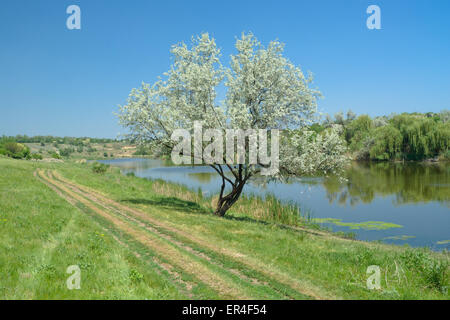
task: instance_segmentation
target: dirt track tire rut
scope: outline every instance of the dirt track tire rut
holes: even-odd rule
[[[251,258],[246,256],[224,248],[219,248],[182,230],[180,230],[162,221],[160,221],[137,209],[128,207],[109,198],[95,190],[75,183],[63,177],[55,171],[51,172],[47,170],[47,175],[38,169],[37,174],[45,180],[46,184],[51,183],[50,187],[56,191],[60,196],[70,195],[68,202],[80,201],[94,211],[103,213],[104,219],[109,214],[103,211],[107,210],[112,217],[111,212],[120,217],[122,223],[120,227],[130,227],[130,222],[144,229],[154,235],[165,240],[167,245],[173,250],[182,249],[194,255],[199,259],[203,259],[220,268],[226,269],[222,264],[216,261],[206,253],[201,252],[173,237],[172,234],[188,240],[197,245],[236,262],[240,263],[248,269],[253,270],[271,278],[275,281],[291,288],[302,295],[317,299],[323,298],[308,288],[302,288],[300,284],[287,277],[282,273],[266,272],[259,266],[254,264]],[[280,294],[279,290],[265,282],[253,277],[242,274],[239,270],[233,269],[227,269],[227,271],[237,276],[241,279],[255,285],[269,286],[273,290]],[[237,293],[234,288],[229,288],[225,281],[221,281],[220,287],[233,296]],[[141,233],[135,231],[133,236],[143,242],[145,238]],[[289,299],[296,298],[284,292],[284,298]],[[218,283],[207,281],[214,287]],[[248,298],[239,293],[238,298]],[[98,208],[98,206],[102,207],[104,210]],[[243,256],[246,260],[242,261]],[[64,191],[64,195],[60,191]]]

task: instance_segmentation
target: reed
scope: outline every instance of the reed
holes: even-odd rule
[[[273,195],[269,194],[263,197],[252,194],[249,195],[243,194],[230,210],[231,214],[243,215],[258,220],[294,226],[307,225],[314,225],[310,210],[303,209],[295,203],[291,202],[282,202]],[[180,199],[197,203],[203,207],[208,211],[212,212],[214,210],[218,197],[214,196],[205,197],[200,187],[195,191],[183,185],[162,180],[152,180],[152,192],[169,197],[175,197]]]

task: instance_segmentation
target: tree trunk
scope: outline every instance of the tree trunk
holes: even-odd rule
[[[218,201],[217,204],[216,209],[214,213],[215,215],[223,217],[233,204],[238,200],[247,181],[250,178],[251,174],[248,174],[244,168],[243,170],[243,165],[239,164],[239,168],[237,172],[232,170],[234,169],[227,165],[234,177],[234,182],[226,177],[225,173],[220,165],[210,165],[220,175],[222,179],[222,183]],[[231,185],[232,189],[230,193],[224,196],[225,187],[227,182]]]
[[[224,196],[222,191],[220,195],[217,204],[216,209],[214,213],[215,215],[223,217],[231,206],[238,200],[241,194],[246,181],[241,181],[236,185],[238,186],[233,186],[233,189],[228,195]]]

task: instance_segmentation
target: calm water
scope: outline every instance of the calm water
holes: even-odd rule
[[[370,221],[379,221],[393,223],[402,227],[379,230],[355,229],[330,223],[323,224],[337,231],[354,232],[360,240],[381,240],[386,242],[400,244],[407,243],[413,246],[428,246],[435,250],[450,249],[450,164],[419,164],[359,163],[353,165],[347,172],[348,181],[342,182],[333,178],[303,178],[287,183],[271,182],[266,185],[259,185],[255,182],[246,186],[244,192],[263,196],[270,192],[283,201],[292,201],[309,210],[314,218],[331,218],[340,219],[344,223],[358,223]],[[200,187],[206,196],[218,192],[220,180],[218,175],[210,167],[173,167],[161,160],[145,159],[115,159],[102,161],[121,168],[123,173],[133,172],[137,176],[164,180],[183,184],[196,190]]]

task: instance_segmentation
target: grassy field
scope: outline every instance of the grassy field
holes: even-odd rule
[[[0,299],[267,299],[448,299],[448,268],[450,259],[448,253],[351,240],[314,228],[305,220],[288,226],[275,222],[274,215],[261,209],[264,205],[245,199],[224,219],[211,215],[211,199],[205,199],[197,192],[163,182],[121,175],[118,169],[111,168],[104,174],[93,173],[91,165],[71,162],[49,163],[0,158]],[[367,269],[371,265],[379,265],[381,272],[381,290],[369,290],[366,285]],[[65,272],[70,265],[78,265],[81,270],[81,290],[69,290],[65,283],[70,274]]]

